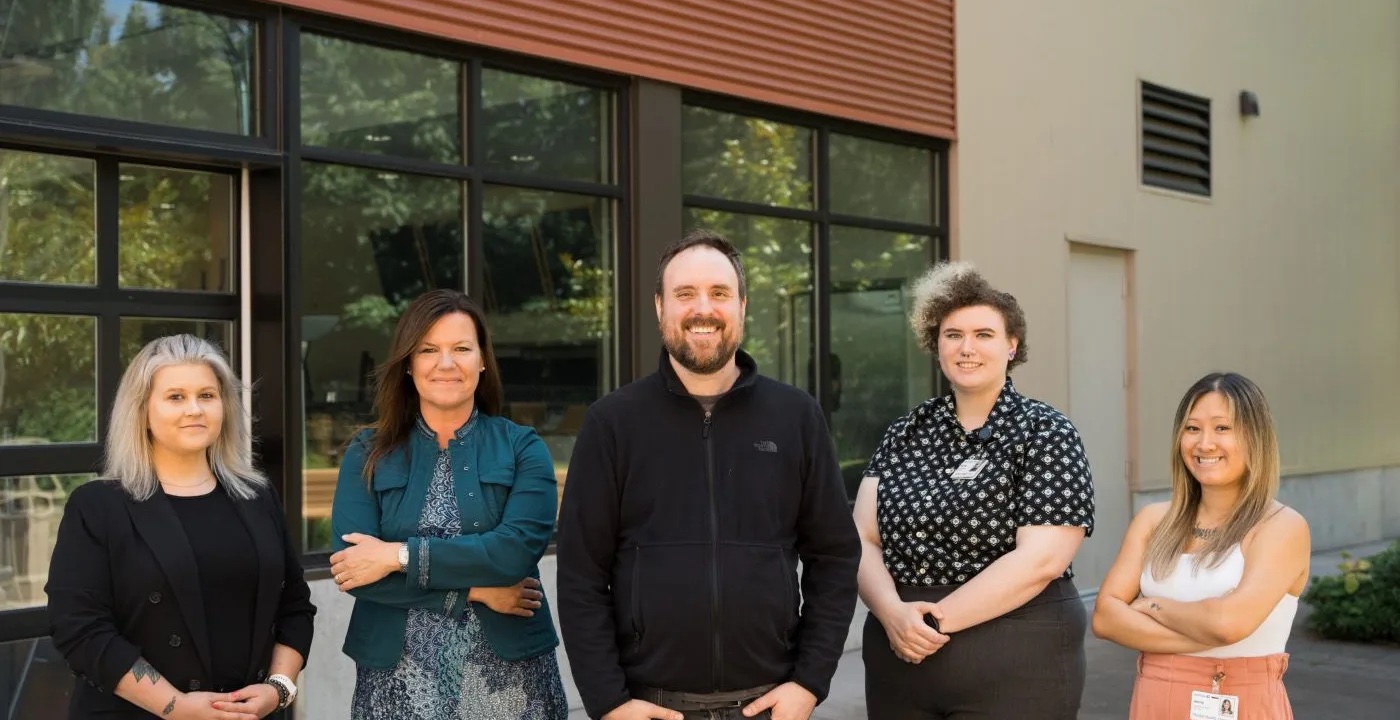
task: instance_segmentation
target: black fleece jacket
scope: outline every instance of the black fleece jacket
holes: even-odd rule
[[[597,719],[630,699],[629,685],[705,694],[794,680],[823,700],[842,651],[857,596],[856,576],[861,549],[842,484],[833,446],[820,406],[805,391],[758,375],[753,358],[739,351],[740,378],[707,414],[681,383],[663,351],[659,371],[611,393],[591,406],[572,454],[558,527],[558,612],[573,676],[589,716]]]

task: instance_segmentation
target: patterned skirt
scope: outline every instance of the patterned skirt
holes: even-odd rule
[[[352,706],[352,720],[567,720],[568,708],[555,650],[521,661],[503,660],[491,649],[474,608],[470,606],[463,616],[455,618],[421,609],[409,610],[403,656],[394,669],[373,669],[357,666],[357,678]]]

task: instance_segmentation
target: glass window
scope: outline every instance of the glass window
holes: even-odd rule
[[[120,166],[119,283],[122,287],[226,292],[232,291],[232,257],[235,221],[234,177],[229,175],[124,164]]]
[[[0,611],[46,605],[44,586],[47,580],[50,561],[66,499],[75,488],[96,476],[90,474],[40,475],[0,476]]]
[[[831,210],[836,213],[924,224],[933,224],[933,150],[889,143],[833,133],[829,137]]]
[[[517,422],[535,427],[550,449],[561,491],[569,458],[588,405],[611,389],[615,375],[613,344],[613,208],[609,199],[554,192],[487,186],[483,202],[483,239],[486,265],[485,284],[480,296],[487,313],[505,389],[508,415]]]
[[[7,708],[7,717],[16,719],[53,717],[67,707],[73,687],[73,675],[64,659],[53,646],[51,638],[45,637],[0,643],[0,708]]]
[[[98,0],[91,2],[6,2],[5,43],[0,53],[0,103],[56,111],[246,135],[254,133],[254,101],[256,97],[255,28],[250,21],[142,0]]]
[[[214,343],[237,368],[237,360],[233,351],[233,323],[226,321],[123,317],[120,321],[120,358],[122,369],[129,363],[146,343],[161,337],[179,334],[191,334]]]
[[[830,424],[847,490],[854,499],[865,464],[891,422],[933,394],[931,358],[920,349],[908,324],[912,285],[932,258],[928,237],[833,225],[830,236],[831,276],[830,315],[832,382],[830,401]]]
[[[462,161],[461,101],[461,65],[456,62],[305,33],[301,37],[301,137],[305,144],[452,163]]]
[[[301,351],[306,425],[304,511],[307,522],[307,551],[329,547],[329,514],[340,450],[361,423],[371,420],[372,370],[385,358],[396,321],[407,304],[428,289],[464,287],[463,186],[456,181],[375,170],[306,163],[303,167],[301,234]]]
[[[96,365],[96,317],[0,313],[0,444],[22,444],[96,441],[97,428]]]
[[[95,202],[96,169],[94,161],[87,159],[0,149],[0,281],[95,285]],[[0,58],[0,78],[5,72]]]
[[[605,90],[543,78],[485,69],[482,74],[482,110],[477,124],[484,136],[484,165],[494,169],[564,179],[606,183],[612,180],[612,152],[610,138],[612,93]]]
[[[683,185],[685,193],[783,207],[809,209],[814,207],[812,175],[813,131],[807,128],[784,124],[765,119],[731,114],[693,106],[683,108]]]
[[[812,224],[803,221],[690,208],[686,214],[686,230],[701,227],[718,232],[734,243],[742,253],[748,297],[743,349],[754,357],[761,373],[814,392],[815,384],[811,363],[813,354],[812,313]]]

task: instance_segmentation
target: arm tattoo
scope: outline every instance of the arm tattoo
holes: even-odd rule
[[[152,685],[158,683],[161,677],[154,667],[149,664],[144,658],[138,658],[131,670],[132,674],[138,682],[145,678],[149,678]]]
[[[1155,610],[1153,611],[1158,611],[1162,610],[1161,606],[1155,602],[1150,602],[1149,605],[1150,609]]]
[[[164,716],[169,716],[173,711],[175,707],[176,701],[176,697],[172,695],[172,698],[167,706],[163,709],[162,714]]]

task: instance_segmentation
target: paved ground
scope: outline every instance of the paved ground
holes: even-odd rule
[[[1285,680],[1296,717],[1300,720],[1400,720],[1400,647],[1341,643],[1323,640],[1304,626],[1309,607],[1303,603],[1289,641],[1290,665]],[[1079,720],[1121,720],[1126,717],[1135,673],[1136,653],[1090,636],[1086,641],[1088,676]],[[815,720],[861,720],[865,718],[863,668],[858,651],[844,655],[829,699],[818,708]],[[1314,555],[1312,567],[1313,575],[1332,574],[1341,560],[1338,552]],[[1370,555],[1386,547],[1385,542],[1351,549],[1352,556]]]
[[[1296,717],[1302,720],[1400,720],[1400,647],[1340,643],[1323,640],[1304,626],[1309,607],[1302,603],[1289,644],[1290,662],[1286,682]],[[1087,639],[1088,679],[1079,720],[1121,720],[1126,717],[1135,673],[1135,653],[1091,636]],[[835,677],[829,699],[818,708],[813,720],[865,720],[863,666],[858,651],[845,654]],[[1314,555],[1313,575],[1332,574],[1341,558],[1336,552]],[[1385,543],[1349,549],[1354,556],[1366,556],[1386,547]],[[586,716],[580,710],[570,715],[571,720],[582,720]]]

